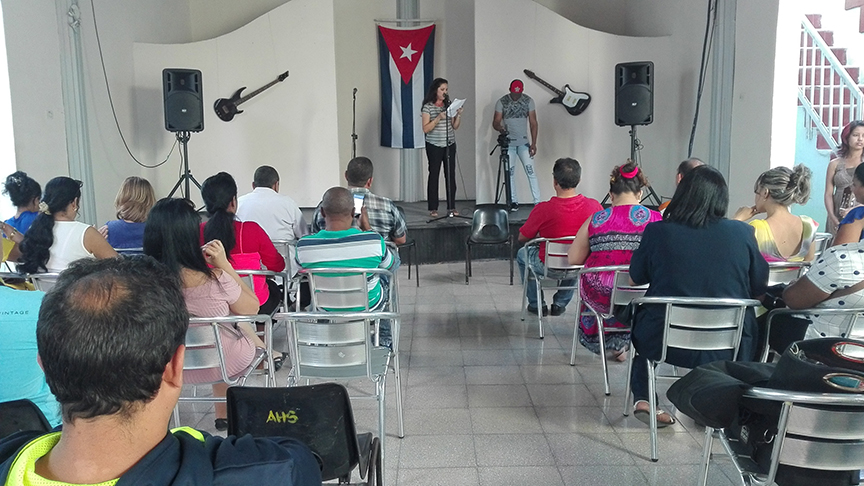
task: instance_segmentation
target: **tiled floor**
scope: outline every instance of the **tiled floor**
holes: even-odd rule
[[[637,420],[622,415],[625,363],[610,363],[612,396],[604,396],[600,360],[580,346],[575,367],[569,365],[574,316],[572,308],[564,316],[546,318],[546,338],[538,339],[536,317],[520,321],[521,287],[508,285],[507,262],[497,261],[476,262],[470,285],[464,284],[464,264],[456,263],[421,266],[421,287],[407,280],[407,268],[400,269],[400,299],[402,308],[401,347],[405,410],[405,438],[397,438],[392,374],[388,382],[387,448],[386,483],[405,485],[696,485],[704,431],[684,416],[675,426],[660,430],[660,462],[649,461],[648,427]],[[182,405],[180,422],[213,432],[213,415],[205,405]],[[376,405],[371,401],[355,402],[355,418],[361,430],[377,431]],[[709,485],[734,485],[729,465],[711,468]],[[279,371],[279,384],[285,384],[285,371]],[[351,388],[367,387],[361,382]]]

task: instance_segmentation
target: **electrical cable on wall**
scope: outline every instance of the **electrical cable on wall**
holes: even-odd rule
[[[141,162],[133,155],[122,132],[116,112],[108,80],[98,27],[95,10],[94,0],[90,1],[92,15],[93,15],[94,28],[103,76],[111,110],[118,133],[129,156],[140,166],[150,169],[157,168],[165,164],[169,159],[178,144],[176,138],[168,153],[161,163],[153,165],[148,165]]]
[[[713,34],[717,18],[716,14],[717,6],[717,0],[708,0],[708,8],[704,39],[703,44],[697,94],[695,112],[689,140],[687,158],[692,157],[693,148],[700,110],[701,100],[704,88],[705,80],[705,73],[713,42]]]

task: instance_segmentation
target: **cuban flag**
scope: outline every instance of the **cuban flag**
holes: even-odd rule
[[[422,100],[433,79],[432,75],[435,24],[421,28],[407,28],[397,29],[378,26],[379,62],[381,85],[381,146],[396,148],[425,148],[425,138],[422,129],[421,114]]]

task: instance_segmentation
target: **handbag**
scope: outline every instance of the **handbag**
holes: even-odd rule
[[[261,270],[263,268],[260,252],[243,252],[243,239],[242,234],[245,223],[241,222],[240,227],[240,231],[237,240],[240,247],[240,252],[230,255],[232,263],[232,267],[236,270]],[[253,290],[259,301],[259,306],[264,304],[268,299],[270,295],[265,276],[261,275],[252,275]]]

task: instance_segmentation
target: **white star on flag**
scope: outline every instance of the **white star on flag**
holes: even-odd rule
[[[400,45],[400,49],[402,49],[402,54],[399,59],[408,57],[409,61],[413,61],[412,58],[413,54],[414,54],[418,52],[412,49],[412,45],[410,42],[407,47],[401,47]]]

